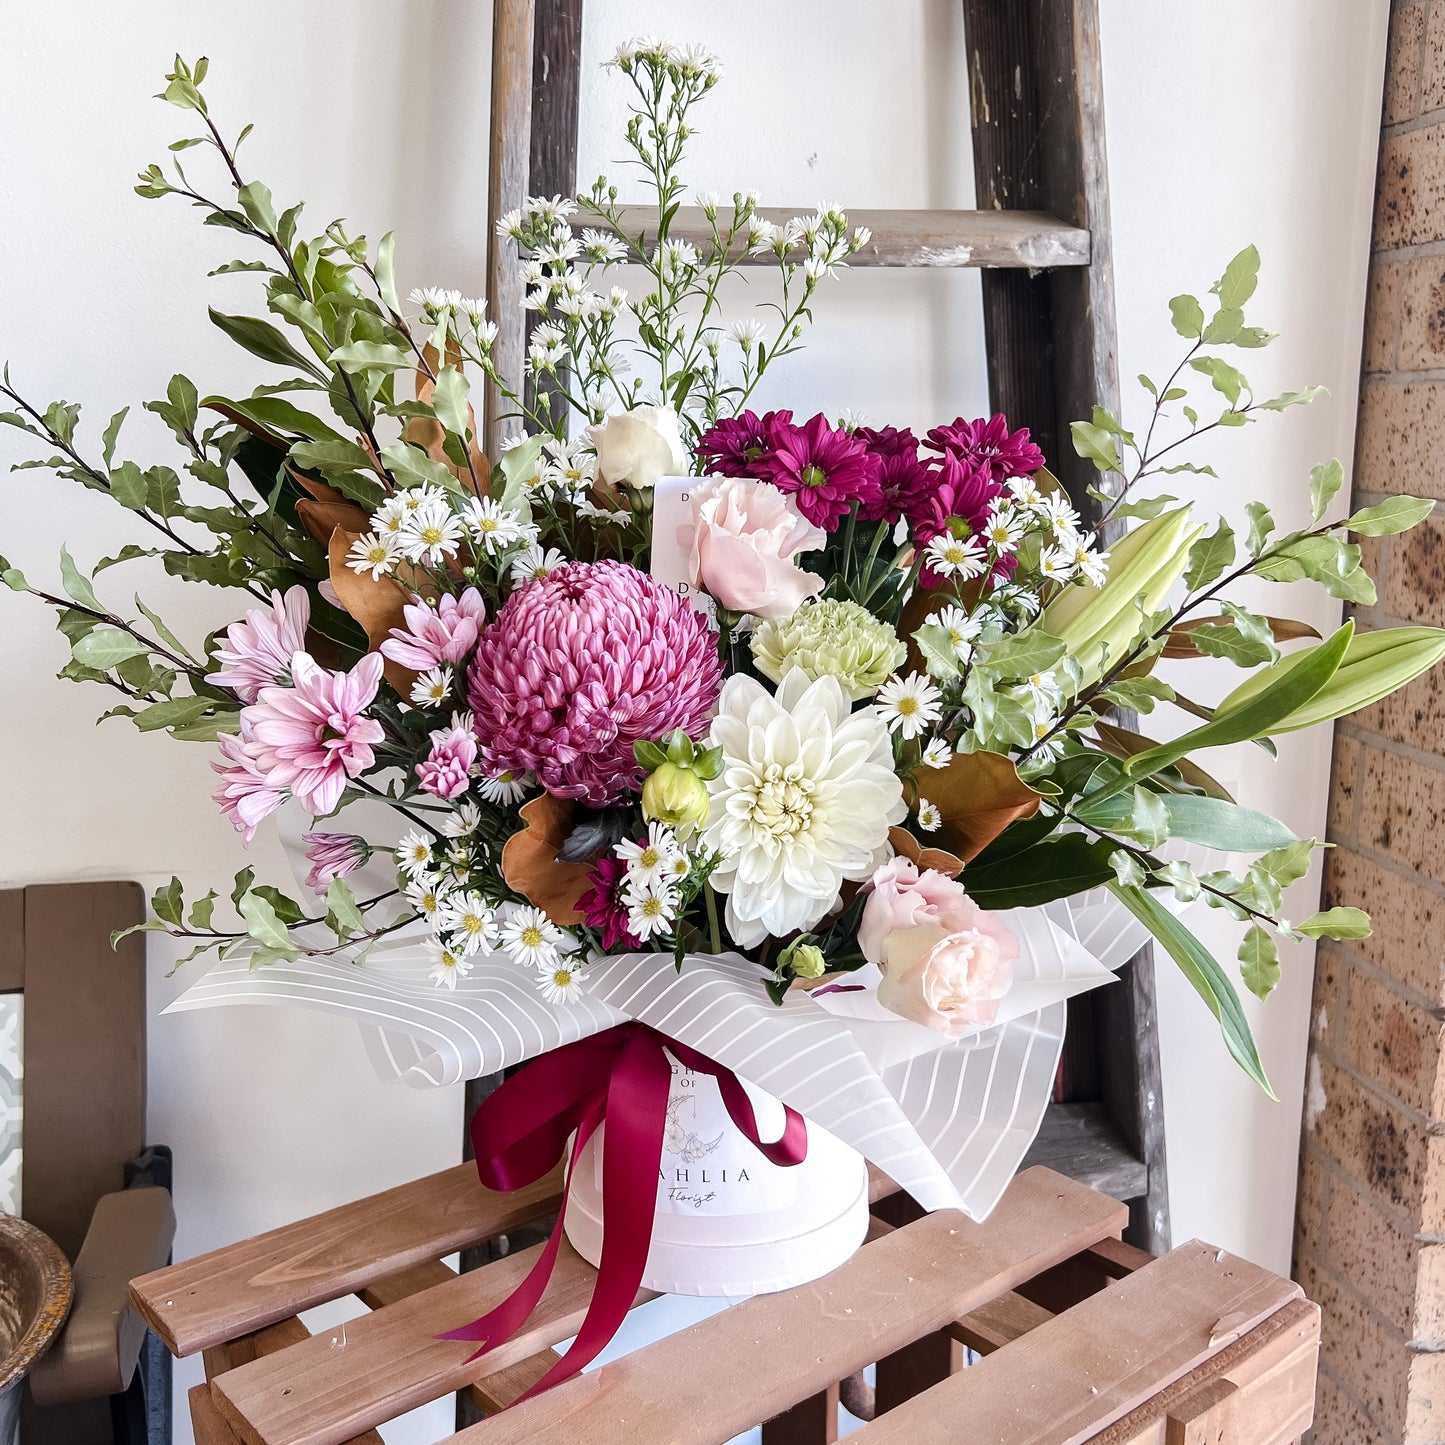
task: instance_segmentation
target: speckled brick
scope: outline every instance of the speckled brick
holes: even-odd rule
[[[1310,1036],[1312,1044],[1339,1059],[1344,1056],[1346,1024],[1344,1015],[1345,977],[1349,970],[1348,958],[1339,947],[1328,940],[1321,940],[1317,947],[1310,1024]]]
[[[1421,1192],[1418,1216],[1418,1228],[1421,1233],[1433,1235],[1445,1235],[1445,1138],[1433,1134],[1425,1141],[1424,1156],[1421,1174]]]
[[[1322,1373],[1319,1378],[1312,1435],[1313,1445],[1390,1445],[1389,1439],[1349,1398],[1328,1375]]]
[[[1401,690],[1352,716],[1351,723],[1430,753],[1445,756],[1445,674],[1437,667],[1417,678]],[[1354,777],[1346,776],[1343,783],[1346,788],[1354,786]],[[1332,817],[1334,806],[1346,807],[1344,800],[1337,804],[1332,793]],[[1336,739],[1337,758],[1343,739]],[[1338,792],[1342,784],[1336,782],[1334,789]]]
[[[1421,43],[1426,27],[1427,2],[1396,6],[1391,18],[1384,98],[1384,120],[1386,124],[1395,124],[1414,117],[1421,110]]]
[[[1361,971],[1351,978],[1347,1021],[1346,1056],[1350,1065],[1410,1108],[1437,1120],[1441,1114],[1441,1083],[1439,1079],[1441,1025],[1429,1012],[1407,1001]]]
[[[1437,1445],[1445,1434],[1445,1355],[1433,1353],[1415,1353],[1409,1368],[1409,1396],[1402,1445]]]
[[[1359,843],[1396,859],[1423,876],[1445,882],[1445,773],[1406,757],[1366,748],[1362,755],[1358,825]]]
[[[1389,569],[1383,596],[1386,610],[1403,621],[1437,625],[1445,624],[1445,523],[1431,517],[1401,536],[1393,538]]]
[[[1373,377],[1362,388],[1353,485],[1359,490],[1389,494],[1405,492],[1436,498],[1445,497],[1445,470],[1420,464],[1421,455],[1433,455],[1445,449],[1445,383],[1433,381],[1401,382]]]
[[[1312,1144],[1338,1164],[1381,1204],[1412,1221],[1419,1217],[1424,1205],[1427,1140],[1422,1127],[1403,1111],[1376,1095],[1324,1058],[1320,1058],[1320,1083],[1326,1100],[1308,1136]]]
[[[1389,871],[1353,849],[1338,847],[1325,854],[1325,906],[1353,905],[1365,909],[1372,918],[1372,936],[1351,942],[1348,947],[1434,1005],[1445,1003],[1445,972],[1441,931],[1445,916],[1445,902],[1419,883]]]
[[[1402,1231],[1371,1202],[1341,1183],[1332,1190],[1326,1252],[1329,1268],[1348,1283],[1406,1338],[1413,1338],[1417,1246],[1412,1236]]]
[[[1373,244],[1379,250],[1437,240],[1445,236],[1445,142],[1445,127],[1434,125],[1398,134],[1384,140],[1378,169]]]
[[[1355,807],[1360,751],[1360,744],[1354,739],[1338,733],[1334,741],[1329,800],[1328,837],[1332,842],[1354,840]]]
[[[1416,1299],[1413,1338],[1433,1345],[1445,1345],[1445,1244],[1421,1244],[1418,1249],[1416,1273]]]
[[[1297,1190],[1296,1213],[1296,1234],[1294,1244],[1295,1276],[1303,1259],[1312,1259],[1317,1263],[1325,1259],[1328,1227],[1328,1211],[1331,1183],[1319,1158],[1312,1151],[1304,1150]]]
[[[1376,261],[1370,268],[1364,335],[1363,365],[1366,372],[1387,372],[1393,370],[1400,331],[1401,284],[1406,268],[1403,264]]]
[[[1404,1428],[1407,1412],[1407,1387],[1411,1359],[1404,1340],[1383,1319],[1361,1303],[1320,1268],[1307,1264],[1301,1271],[1300,1282],[1307,1296],[1321,1306],[1321,1364],[1364,1406],[1367,1413],[1387,1432],[1398,1433]]]
[[[1445,4],[1440,0],[1431,0],[1426,27],[1424,50],[1422,58],[1420,109],[1425,112],[1445,108]]]
[[[1433,256],[1411,261],[1406,268],[1401,289],[1398,340],[1395,368],[1401,371],[1427,370],[1445,365],[1445,257]]]

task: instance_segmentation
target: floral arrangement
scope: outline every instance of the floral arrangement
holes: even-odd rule
[[[216,892],[187,901],[176,879],[156,893],[147,925],[258,967],[335,956],[364,966],[378,942],[407,929],[423,938],[434,984],[454,991],[483,959],[504,961],[560,1010],[576,1006],[599,959],[645,953],[666,969],[699,952],[751,959],[757,991],[872,989],[883,1009],[954,1040],[993,1023],[1019,957],[1017,930],[1000,915],[1105,888],[1159,940],[1215,1014],[1233,1057],[1268,1088],[1231,976],[1181,922],[1179,906],[1198,897],[1245,923],[1241,981],[1262,998],[1279,978],[1278,938],[1364,936],[1365,913],[1338,907],[1293,924],[1279,916],[1281,889],[1304,874],[1317,844],[1234,800],[1197,760],[1215,745],[1271,739],[1370,704],[1445,657],[1445,632],[1416,627],[1319,638],[1303,624],[1257,614],[1228,596],[1241,579],[1308,580],[1353,603],[1375,596],[1351,536],[1399,532],[1424,518],[1432,503],[1403,495],[1339,519],[1330,510],[1345,477],[1338,461],[1310,473],[1308,526],[1282,529],[1254,502],[1244,534],[1140,483],[1212,472],[1178,459],[1186,442],[1311,400],[1310,390],[1259,400],[1229,356],[1272,339],[1243,318],[1260,262],[1252,247],[1233,259],[1205,302],[1185,294],[1169,303],[1184,355],[1165,383],[1141,377],[1150,415],[1138,433],[1098,408],[1072,435],[1100,476],[1089,497],[1067,497],[1026,429],[998,416],[912,431],[754,407],[751,398],[774,362],[798,349],[818,288],[869,240],[833,205],[778,226],[760,215],[756,193],[696,197],[702,232],[677,230],[689,113],[720,77],[706,53],[641,41],[613,60],[635,94],[626,140],[652,199],[650,222],[637,231],[605,178],[576,198],[533,199],[501,222],[499,243],[516,246],[531,324],[524,376],[503,376],[495,358],[497,325],[481,302],[433,287],[399,297],[391,235],[373,247],[337,222],[314,236],[245,171],[203,98],[206,62],[175,64],[163,95],[198,126],[139,180],[142,197],[181,197],[252,248],[220,271],[260,283],[269,319],[212,310],[214,323],[269,370],[243,399],[206,395],[180,374],[148,408],[175,434],[177,467],[118,458],[124,411],[83,451],[76,404],[27,402],[5,375],[1,421],[36,438],[42,467],[110,497],[155,536],[84,569],[62,548],[60,593],[0,560],[6,584],[52,607],[71,654],[61,675],[122,694],[107,715],[216,749],[214,801],[246,841],[284,803],[307,813],[305,897],[236,875],[229,927]],[[105,599],[112,568],[147,559],[174,576],[251,594],[243,616],[192,645],[137,598],[135,614]],[[1154,673],[1162,657],[1240,668],[1241,682],[1217,707],[1202,707]],[[742,259],[764,262],[776,299],[726,326],[719,285]],[[496,458],[485,457],[471,400],[484,385],[502,399],[511,431]],[[1133,719],[1171,704],[1195,725],[1164,743],[1137,732]],[[349,880],[390,850],[396,882],[358,897]],[[1171,844],[1248,856],[1245,865],[1199,872]],[[185,170],[193,146],[219,162],[219,197]],[[361,831],[356,804],[390,823]]]

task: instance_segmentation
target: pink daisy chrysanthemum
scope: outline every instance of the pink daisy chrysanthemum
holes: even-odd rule
[[[800,513],[815,525],[832,532],[856,502],[868,509],[882,501],[878,479],[879,463],[864,443],[845,430],[832,427],[821,412],[802,425],[776,419],[771,428],[772,451],[760,459],[757,475],[793,497]]]
[[[601,807],[640,789],[643,774],[633,755],[633,742],[664,737],[678,727],[694,738],[705,732],[722,683],[722,665],[706,619],[684,597],[628,564],[608,560],[570,563],[518,588],[480,638],[467,681],[484,770],[491,777],[507,770],[532,772],[548,792]]]

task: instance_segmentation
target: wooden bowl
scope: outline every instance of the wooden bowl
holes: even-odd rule
[[[0,1215],[0,1394],[17,1385],[52,1342],[66,1318],[72,1301],[73,1286],[70,1265],[56,1244],[37,1228],[14,1216]]]

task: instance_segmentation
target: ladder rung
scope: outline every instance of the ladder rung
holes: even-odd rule
[[[981,267],[1042,269],[1088,265],[1090,258],[1090,233],[1043,212],[996,210],[848,210],[849,224],[870,228],[870,243],[848,263],[854,266],[936,268]],[[712,242],[713,228],[700,207],[679,207],[668,236],[705,248]],[[620,207],[620,229],[624,235],[652,237],[655,212],[647,206]],[[800,212],[779,208],[762,208],[757,214],[780,226]],[[573,216],[574,228],[600,225],[595,215]],[[738,257],[742,264],[772,264],[771,252],[758,257]],[[731,211],[730,202],[720,211],[720,220],[726,223]],[[740,237],[733,246],[734,254],[743,251]]]

